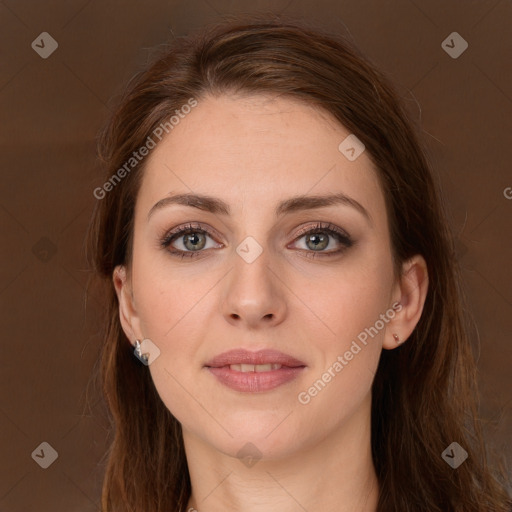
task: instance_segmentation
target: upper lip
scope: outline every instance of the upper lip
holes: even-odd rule
[[[219,354],[205,364],[206,367],[222,367],[237,364],[251,364],[255,365],[270,364],[278,364],[289,367],[297,367],[306,366],[303,362],[291,356],[276,350],[271,349],[267,349],[256,351],[251,351],[244,349],[235,349]]]

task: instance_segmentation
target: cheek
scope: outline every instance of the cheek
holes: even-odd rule
[[[150,339],[160,350],[160,355],[149,367],[156,388],[162,400],[170,411],[181,421],[192,412],[190,393],[196,388],[195,372],[200,366],[197,354],[204,336],[204,320],[210,315],[211,301],[207,293],[220,278],[205,270],[192,272],[191,267],[181,269],[175,264],[141,251],[137,260],[134,254],[133,273],[133,286],[137,311],[143,336]],[[194,414],[201,416],[201,410],[196,410]]]
[[[382,340],[386,330],[386,325],[381,319],[381,315],[386,313],[392,282],[388,274],[376,267],[370,272],[368,266],[363,273],[355,272],[347,275],[338,285],[329,287],[327,293],[310,296],[312,301],[322,304],[324,313],[323,320],[328,327],[329,337],[314,336],[315,349],[321,356],[315,366],[308,374],[297,398],[298,411],[301,415],[304,435],[313,437],[319,435],[318,418],[322,418],[322,431],[328,431],[341,425],[354,415],[364,401],[369,398],[374,377],[377,369],[382,348]]]
[[[219,278],[204,267],[189,266],[185,263],[181,267],[175,262],[158,254],[152,254],[149,250],[140,252],[138,260],[134,258],[133,285],[136,302],[136,307],[143,333],[146,337],[161,341],[167,344],[176,337],[176,333],[186,331],[188,323],[197,318],[204,307],[205,295],[215,284]]]
[[[305,318],[308,323],[317,323],[319,332],[327,342],[328,346],[337,341],[342,345],[348,341],[355,338],[361,331],[373,325],[388,308],[393,284],[393,276],[390,256],[383,254],[371,254],[367,252],[361,257],[355,257],[342,263],[336,268],[315,276],[310,275],[297,277],[295,289],[308,291],[302,294],[304,304],[313,314],[308,314]]]
[[[311,324],[308,329],[317,352],[321,355],[318,365],[309,373],[301,405],[307,403],[312,405],[306,408],[313,418],[334,403],[339,405],[327,421],[335,423],[341,421],[348,411],[357,406],[369,392],[378,365],[387,323],[381,319],[389,309],[393,280],[391,256],[384,251],[366,251],[364,255],[349,262],[321,287],[309,287],[308,302],[321,320],[321,323],[311,315],[307,321]],[[312,327],[315,320],[318,326],[318,332],[325,336],[315,335]]]

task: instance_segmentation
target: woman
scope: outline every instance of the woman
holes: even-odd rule
[[[101,362],[104,389],[115,427],[102,496],[102,510],[110,512],[323,510],[350,511],[506,511],[511,507],[504,483],[487,465],[475,404],[475,368],[465,323],[452,242],[429,166],[414,130],[388,80],[343,40],[294,21],[261,17],[229,20],[172,43],[148,68],[133,77],[98,146],[107,171],[104,184],[93,192],[98,202],[89,236],[92,264],[105,283],[108,304],[107,327]]]

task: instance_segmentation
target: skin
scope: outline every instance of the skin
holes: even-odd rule
[[[203,512],[242,510],[248,512],[313,510],[340,511],[375,511],[379,492],[370,450],[371,386],[382,349],[396,349],[395,332],[405,342],[420,318],[427,291],[427,273],[424,259],[419,255],[404,263],[401,276],[394,275],[384,195],[367,152],[350,162],[337,148],[350,133],[329,115],[295,100],[262,95],[205,97],[149,155],[136,204],[132,263],[129,268],[117,267],[113,277],[120,304],[120,320],[130,344],[148,337],[160,350],[160,356],[148,366],[161,399],[181,424],[193,490],[188,507]],[[307,366],[296,380],[266,392],[244,393],[225,387],[203,365],[214,356],[239,346],[254,351],[265,348],[278,349],[304,362]],[[308,404],[299,403],[297,395],[311,387],[364,330],[376,322],[397,301],[403,307]],[[175,258],[158,241],[171,229],[191,222],[215,230],[197,258]],[[275,205],[291,196],[341,192],[359,202],[369,212],[370,221],[355,208],[341,204],[274,217]],[[344,246],[330,235],[328,248],[318,249],[297,233],[301,227],[314,227],[317,221],[330,223],[348,232],[355,243],[337,255],[309,259],[304,253],[330,252]],[[222,199],[231,207],[231,215],[215,214],[187,206],[169,205],[148,215],[152,207],[169,193],[202,193]],[[249,264],[235,250],[250,235],[264,248],[262,254]],[[248,442],[256,446],[261,458],[250,467],[239,460]],[[187,251],[181,235],[170,247]]]

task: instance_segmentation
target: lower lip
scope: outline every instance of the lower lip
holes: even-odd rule
[[[244,392],[260,392],[270,390],[289,382],[298,377],[305,367],[283,367],[277,370],[273,370],[264,372],[243,372],[231,370],[228,366],[219,368],[208,367],[208,369],[221,383],[234,390]]]

